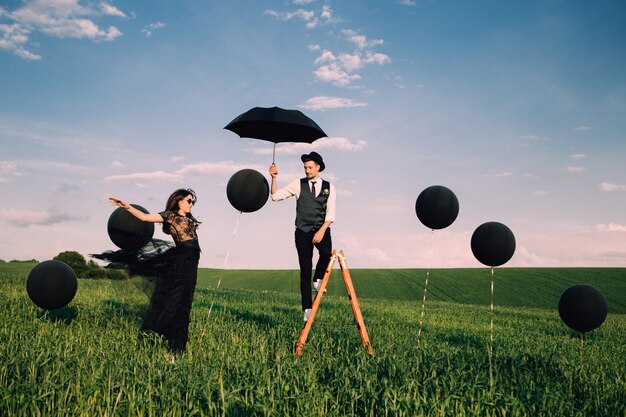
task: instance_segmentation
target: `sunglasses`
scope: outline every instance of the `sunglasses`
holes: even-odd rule
[[[188,198],[187,200],[186,198],[186,202],[191,205],[195,205],[195,201],[191,198]]]

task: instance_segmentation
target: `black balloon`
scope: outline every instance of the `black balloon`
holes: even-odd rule
[[[226,192],[229,201],[232,206],[239,211],[248,213],[256,211],[263,207],[267,201],[269,194],[269,185],[265,177],[258,171],[251,169],[242,169],[234,174],[228,181]]]
[[[579,284],[567,288],[561,295],[558,306],[559,314],[564,323],[571,328],[581,332],[585,332],[593,330],[600,326],[604,321],[607,315],[608,308],[606,299],[602,293],[591,285]]]
[[[503,224],[498,222],[488,222],[479,226],[474,232],[471,239],[471,249],[476,259],[485,265],[493,267],[502,265],[509,261],[515,252],[516,245],[515,238],[511,230]]]
[[[454,222],[458,215],[459,209],[459,203],[455,194],[449,189],[443,186],[437,185],[433,185],[423,190],[417,198],[415,205],[415,211],[418,218],[424,225],[432,229],[442,229],[448,227]]]
[[[146,245],[152,239],[154,232],[154,223],[141,221],[123,208],[119,207],[113,211],[109,218],[107,226],[108,235],[115,245],[122,249],[135,249]],[[135,208],[147,214],[150,213],[144,208],[135,204],[130,204]]]
[[[33,303],[43,309],[50,310],[57,309],[66,306],[75,296],[77,289],[77,281],[76,274],[70,266],[63,262],[55,260],[49,260],[40,263],[32,269],[28,276],[26,284],[27,292]]]

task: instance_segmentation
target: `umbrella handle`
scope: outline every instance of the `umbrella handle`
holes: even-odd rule
[[[273,155],[272,164],[274,164],[275,160],[275,153],[276,143],[274,143],[273,146]]]

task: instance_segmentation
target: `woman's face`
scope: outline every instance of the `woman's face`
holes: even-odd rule
[[[188,214],[191,210],[193,206],[193,198],[191,194],[189,194],[181,200],[178,203],[179,208],[179,212],[183,214]]]

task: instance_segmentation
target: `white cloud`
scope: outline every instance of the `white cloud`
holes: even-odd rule
[[[599,184],[599,190],[609,192],[614,191],[626,191],[626,184],[617,184],[605,182]]]
[[[399,4],[407,6],[416,6],[416,1],[414,0],[401,0],[397,3]]]
[[[385,44],[383,39],[371,39],[350,29],[345,29],[341,31],[348,43],[357,49],[351,53],[345,52],[335,53],[326,49],[313,63],[318,67],[312,72],[319,81],[331,83],[337,86],[348,87],[362,78],[355,72],[370,64],[384,65],[392,62],[390,57],[383,53],[375,52],[373,48]],[[315,11],[300,9],[293,12],[279,12],[272,10],[266,10],[265,14],[283,21],[300,20],[306,23],[306,27],[311,29],[321,25],[335,24],[341,22],[340,18],[335,17],[331,8],[328,4],[323,4],[321,11]],[[318,51],[322,50],[319,44],[310,44],[307,48],[311,51]],[[295,4],[309,4],[303,2]]]
[[[90,39],[96,41],[113,41],[123,34],[116,26],[110,26],[105,29],[98,26],[93,19],[99,16],[125,17],[124,13],[115,7],[107,3],[82,5],[76,0],[25,0],[17,9],[10,11],[0,8],[0,16],[10,23],[0,23],[0,48],[11,52],[27,60],[40,60],[41,56],[31,51],[29,42],[31,33],[38,32],[54,37],[62,38]]]
[[[0,48],[14,53],[22,58],[26,60],[40,60],[41,56],[34,53],[24,48],[24,46],[28,41],[31,31],[17,24],[0,24]]]
[[[617,224],[615,223],[611,223],[609,224],[600,224],[596,225],[596,230],[603,232],[626,232],[626,225]]]
[[[179,169],[173,172],[160,171],[146,172],[142,172],[127,174],[108,176],[104,178],[104,182],[132,182],[139,186],[144,186],[143,183],[148,182],[180,182],[186,177],[190,175],[194,175],[215,176],[222,177],[231,175],[237,171],[245,168],[261,170],[265,169],[264,167],[247,164],[242,164],[231,161],[223,161],[215,163],[205,162],[184,165]]]
[[[467,243],[471,237],[470,232],[453,232],[441,230],[435,233],[431,232],[398,234],[391,233],[374,238],[364,234],[356,234],[349,232],[337,232],[333,239],[337,246],[343,248],[350,257],[351,265],[357,265],[361,268],[395,268],[460,267],[477,266],[478,262],[474,258]],[[420,231],[417,218],[415,227]]]
[[[322,53],[314,62],[316,65],[323,64],[329,62],[333,62],[337,59],[332,52],[328,51],[329,50],[324,50]],[[319,47],[318,45],[318,49],[319,51]]]
[[[161,29],[167,26],[165,23],[158,21],[154,22],[153,22],[146,26],[140,31],[145,34],[146,37],[150,37],[152,36],[154,31],[160,29]]]
[[[329,82],[339,86],[346,86],[350,84],[354,81],[361,79],[361,76],[357,74],[350,74],[344,70],[337,64],[333,64],[329,65],[325,65],[318,68],[313,72],[320,81]]]
[[[118,161],[113,161],[109,166],[112,168],[123,168],[125,166],[122,162]]]
[[[511,172],[501,172],[503,173],[498,173],[493,175],[493,177],[497,178],[508,177],[512,176],[514,174]]]
[[[364,150],[367,145],[367,142],[362,140],[358,140],[354,142],[347,138],[341,137],[328,137],[319,139],[312,144],[315,148],[320,149],[333,149],[347,151],[360,151]]]
[[[563,171],[568,173],[572,173],[575,174],[584,172],[586,169],[585,167],[569,166],[565,168],[564,167]]]
[[[348,41],[355,44],[359,49],[372,48],[379,45],[381,45],[385,42],[381,39],[368,40],[366,36],[360,35],[356,32],[350,29],[342,30],[342,32]]]
[[[587,126],[579,126],[574,129],[574,131],[591,131],[592,129],[591,127]]]
[[[358,48],[362,49],[366,47],[367,45],[367,39],[364,35],[359,35],[355,32],[351,30],[344,30],[342,31],[346,36],[348,41],[355,44]]]
[[[347,54],[343,53],[342,55],[341,53],[337,59],[339,65],[349,73],[354,72],[354,71],[362,68],[364,64],[362,60],[360,55],[356,53],[352,54]]]
[[[330,109],[343,108],[360,107],[367,106],[367,103],[360,102],[345,98],[338,97],[322,96],[318,96],[307,99],[305,103],[298,106],[298,107],[309,110],[323,110]]]
[[[333,138],[324,138],[316,140],[313,144],[299,143],[289,143],[281,144],[276,147],[276,154],[290,155],[306,153],[314,150],[319,151],[326,149],[349,151],[360,151],[366,148],[367,143],[361,140],[353,142],[346,138],[335,137]],[[264,147],[262,148],[252,148],[248,150],[254,154],[265,155],[273,154],[273,149],[268,147]]]
[[[101,3],[100,6],[101,11],[106,15],[121,17],[126,17],[125,13],[124,13],[114,6],[105,3]]]
[[[71,173],[84,175],[95,172],[95,168],[79,165],[69,163],[65,163],[56,161],[36,160],[28,160],[26,161],[21,161],[20,165],[30,170],[47,171],[53,170]]]
[[[5,175],[10,174],[14,176],[29,175],[33,171],[42,171],[46,172],[53,171],[59,171],[81,175],[88,175],[94,173],[96,168],[73,164],[55,161],[43,160],[20,160],[18,161],[0,161],[0,173]]]
[[[337,248],[342,248],[347,255],[349,265],[354,268],[475,268],[475,278],[489,280],[489,269],[478,262],[472,254],[470,244],[472,231],[459,229],[459,225],[455,224],[448,229],[432,231],[421,225],[416,217],[412,215],[414,227],[407,227],[407,223],[403,223],[404,229],[389,227],[387,233],[373,235],[369,230],[342,227],[333,232],[333,242]],[[626,251],[624,247],[624,233],[610,233],[600,232],[595,229],[562,235],[555,235],[549,232],[541,233],[529,233],[515,227],[516,251],[512,258],[504,267],[622,267],[626,261]],[[384,205],[375,211],[389,216],[387,209],[394,209],[393,205]],[[379,199],[361,210],[369,209],[384,199]],[[416,294],[420,301],[424,291]],[[399,217],[394,213],[390,218]],[[420,278],[425,279],[425,271]]]
[[[229,176],[242,169],[248,169],[265,170],[266,168],[258,166],[253,166],[249,164],[242,164],[231,161],[222,161],[214,163],[203,162],[185,165],[180,169],[176,171],[176,175],[181,176],[196,174],[211,176]]]
[[[320,16],[325,22],[326,23],[335,23],[339,22],[339,20],[335,18],[334,18],[332,10],[329,5],[324,5]]]
[[[131,174],[117,175],[105,177],[104,181],[108,182],[117,181],[134,181],[132,182],[141,181],[180,181],[181,179],[180,175],[170,173],[163,171],[156,171],[152,172],[136,173]]]
[[[21,175],[18,169],[18,164],[16,163],[17,162],[4,160],[5,161],[0,161],[0,175],[13,175],[17,176]]]
[[[383,40],[368,40],[366,36],[360,35],[356,32],[352,30],[343,30],[342,32],[346,37],[347,41],[355,45],[357,49],[351,53],[334,53],[328,50],[324,50],[319,57],[315,59],[314,64],[319,66],[313,72],[317,79],[324,82],[329,82],[335,85],[346,87],[356,81],[360,80],[361,76],[355,72],[360,70],[366,66],[372,64],[382,65],[391,63],[391,58],[386,54],[375,52],[371,49],[377,46],[383,44]]]
[[[80,216],[68,213],[58,213],[43,211],[39,211],[11,209],[4,208],[0,210],[1,216],[7,224],[19,227],[27,227],[33,225],[51,225],[59,223],[74,221],[87,221],[87,216]]]
[[[580,153],[576,153],[576,154],[569,155],[571,159],[582,159],[586,157],[588,155]]]
[[[350,152],[355,151],[361,151],[365,149],[367,145],[367,142],[362,140],[352,141],[347,138],[339,137],[331,137],[329,138],[322,138],[317,140],[310,144],[306,143],[280,143],[276,148],[276,154],[290,155],[297,154],[308,153],[314,150],[317,151],[328,149],[346,151]],[[265,146],[267,147],[257,147],[248,149],[249,152],[260,155],[271,155],[273,152],[273,147]]]
[[[185,158],[184,156],[176,155],[174,156],[173,156],[169,159],[173,162],[179,162],[185,160]]]
[[[302,9],[298,9],[294,12],[288,12],[280,13],[273,10],[266,10],[265,14],[272,16],[278,19],[283,21],[300,20],[306,22],[307,28],[312,28],[316,26],[318,21],[315,17],[315,12]]]
[[[353,83],[361,79],[361,75],[353,73],[369,64],[383,65],[391,62],[391,58],[386,54],[374,52],[372,48],[384,44],[383,39],[370,39],[348,28],[342,31],[348,42],[356,46],[357,50],[352,53],[342,53],[336,54],[326,49],[314,62],[318,67],[313,72],[316,78],[323,82],[328,82],[338,86],[348,87]],[[314,11],[307,11],[300,9],[294,12],[287,12],[281,13],[271,10],[266,10],[266,14],[281,20],[286,21],[297,19],[307,22],[307,28],[314,28],[320,23],[319,18],[325,24],[337,23],[341,20],[334,17],[332,10],[328,5],[324,5],[318,19]],[[307,46],[312,51],[318,51],[322,48],[317,44]]]
[[[527,233],[520,231],[516,235],[517,248],[514,256],[506,266],[519,266],[526,267],[530,266],[545,267],[557,266],[562,267],[569,267],[622,266],[626,258],[626,253],[623,249],[624,235],[620,233],[605,233],[596,229],[591,229],[573,233],[562,235],[556,235],[548,233]]]
[[[391,62],[391,58],[388,55],[380,53],[371,53],[367,52],[365,60],[365,63],[374,63],[380,65],[386,64]]]
[[[311,29],[318,27],[320,25],[325,25],[337,23],[341,21],[341,20],[333,16],[333,12],[329,5],[326,4],[322,6],[321,11],[315,12],[317,11],[307,10],[300,8],[292,12],[278,12],[274,10],[266,10],[265,14],[273,17],[279,20],[285,21],[298,20],[304,22],[306,28]],[[292,3],[296,5],[306,5],[311,3],[316,0],[299,0]]]

